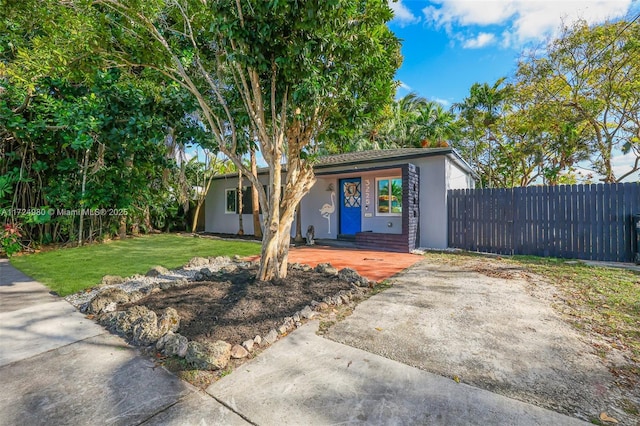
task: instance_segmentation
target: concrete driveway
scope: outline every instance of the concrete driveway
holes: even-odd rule
[[[421,262],[392,279],[393,287],[359,304],[353,314],[330,329],[326,336],[338,342],[389,358],[444,377],[457,378],[464,383],[585,420],[597,419],[602,411],[626,424],[635,424],[640,419],[628,415],[622,405],[624,399],[633,397],[621,391],[607,367],[582,335],[560,318],[551,306],[552,288],[529,278],[524,272],[487,258],[473,258],[446,265]],[[535,296],[536,292],[545,294],[546,298]]]

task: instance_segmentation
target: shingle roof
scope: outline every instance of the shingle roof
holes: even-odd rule
[[[407,148],[395,149],[373,150],[355,152],[319,157],[316,163],[314,164],[314,168],[323,168],[344,165],[373,162],[395,161],[399,159],[422,157],[447,154],[453,152],[452,148],[447,147],[445,148]]]
[[[314,165],[314,169],[318,169],[359,164],[379,162],[389,162],[413,158],[427,157],[431,156],[453,154],[463,167],[471,171],[467,163],[460,157],[456,151],[449,147],[443,148],[410,148],[371,150],[324,156],[318,158]],[[238,176],[236,172],[218,176],[213,179],[232,177]],[[262,167],[258,169],[258,174],[268,173],[268,168]],[[282,171],[286,171],[285,166]]]

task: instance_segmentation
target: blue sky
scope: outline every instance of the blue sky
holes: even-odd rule
[[[524,49],[542,45],[547,40],[555,35],[562,23],[569,23],[581,18],[592,24],[634,16],[640,12],[640,0],[432,0],[388,0],[396,16],[389,26],[403,42],[402,50],[404,61],[396,76],[401,83],[397,95],[401,97],[412,91],[446,106],[463,100],[473,82],[493,84],[500,77],[510,75],[515,69],[517,60]]]
[[[471,85],[476,82],[492,84],[501,77],[510,77],[516,69],[517,61],[524,50],[545,46],[545,42],[557,35],[561,26],[582,19],[593,25],[609,20],[632,19],[640,13],[640,0],[401,0],[388,0],[395,16],[389,26],[402,41],[402,51],[404,61],[396,76],[400,83],[396,96],[401,97],[412,92],[448,107],[453,103],[460,102],[468,95]],[[613,164],[616,175],[628,171],[635,158],[632,153],[623,156],[620,152],[614,152]],[[627,181],[637,181],[639,176],[628,176]]]

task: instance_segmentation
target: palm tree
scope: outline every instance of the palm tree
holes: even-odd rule
[[[431,140],[437,142],[444,139],[448,139],[455,134],[455,117],[451,112],[447,111],[439,104],[419,96],[412,92],[392,104],[388,119],[380,132],[386,148],[399,147],[420,147],[423,140]]]
[[[455,133],[455,115],[449,111],[445,110],[441,105],[435,102],[426,101],[419,110],[419,114],[412,127],[412,140],[417,141],[422,145],[422,141],[431,141],[433,143],[438,144],[453,137]]]
[[[497,140],[494,134],[494,126],[501,117],[505,104],[510,98],[513,90],[511,85],[502,86],[506,78],[500,78],[493,85],[476,83],[471,86],[469,95],[461,103],[457,103],[452,106],[453,111],[457,110],[470,131],[469,135],[472,143],[468,154],[477,169],[485,167],[488,173],[488,185],[492,186],[493,150],[493,145]],[[485,165],[481,165],[481,157],[486,154],[488,158]]]

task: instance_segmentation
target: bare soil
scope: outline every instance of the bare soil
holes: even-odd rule
[[[286,279],[279,282],[260,282],[255,280],[257,270],[255,266],[247,269],[240,268],[234,272],[218,275],[214,281],[197,282],[155,293],[140,300],[134,305],[142,305],[158,313],[168,306],[176,309],[181,319],[179,333],[191,340],[200,342],[222,340],[234,345],[253,338],[257,335],[263,336],[283,323],[284,318],[292,315],[314,301],[320,302],[325,296],[333,296],[341,290],[349,290],[352,285],[335,277],[312,271],[304,271],[297,269],[290,269]],[[123,309],[133,305],[123,305]]]

